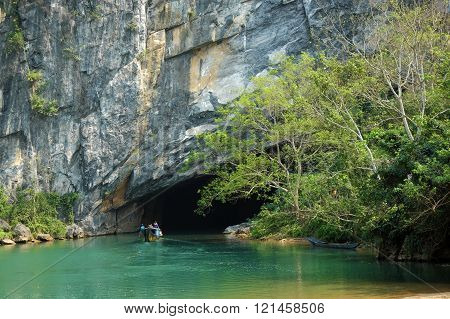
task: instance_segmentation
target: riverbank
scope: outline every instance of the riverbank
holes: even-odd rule
[[[429,255],[417,252],[413,254],[408,253],[404,246],[395,254],[386,253],[382,251],[372,243],[359,242],[358,249],[367,249],[372,250],[379,260],[386,260],[398,262],[408,262],[431,263],[446,263],[450,262],[450,248],[445,249],[440,252],[440,255],[429,256]],[[232,238],[237,238],[243,240],[274,242],[286,245],[298,245],[311,246],[310,242],[304,237],[269,236],[258,238],[253,238],[252,235],[251,222],[245,222],[240,224],[230,226],[225,229],[223,233]]]
[[[85,234],[83,230],[79,225],[73,224],[65,226],[65,232],[61,232],[52,235],[47,233],[35,233],[33,234],[29,227],[21,223],[17,223],[13,228],[4,220],[0,219],[0,246],[9,246],[17,244],[51,242],[55,240],[75,239],[84,238]]]

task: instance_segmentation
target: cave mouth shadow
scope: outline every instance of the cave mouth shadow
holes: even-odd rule
[[[145,226],[157,220],[164,233],[221,233],[228,226],[238,224],[246,221],[259,212],[262,202],[258,200],[254,199],[239,200],[233,203],[221,204],[223,203],[215,203],[210,212],[205,216],[201,216],[195,213],[199,197],[198,190],[211,181],[213,177],[209,176],[198,176],[178,183],[165,191],[153,199],[144,206],[144,212],[141,221]]]

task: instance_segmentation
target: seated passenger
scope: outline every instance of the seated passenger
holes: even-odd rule
[[[153,226],[155,236],[160,237],[162,236],[162,231],[161,231],[159,226],[157,222],[158,221],[154,221],[153,225],[152,223],[152,228]]]

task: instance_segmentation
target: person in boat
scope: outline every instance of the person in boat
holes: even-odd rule
[[[148,225],[148,227],[145,227],[144,225],[144,240],[145,242],[149,242],[149,236],[151,231],[150,226],[152,225]]]
[[[157,221],[153,221],[155,222],[151,225],[152,227],[152,231],[153,235],[157,237],[161,237],[162,236],[162,232]]]
[[[144,224],[141,224],[140,228],[139,229],[139,237],[144,236],[145,236],[145,228]]]

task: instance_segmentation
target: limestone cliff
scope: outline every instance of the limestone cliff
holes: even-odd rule
[[[212,129],[215,109],[235,98],[247,85],[250,77],[260,73],[282,53],[291,54],[314,50],[331,39],[324,30],[329,27],[330,15],[344,22],[346,18],[366,14],[368,1],[334,0],[87,0],[0,0],[0,184],[11,190],[20,187],[32,186],[61,193],[75,191],[82,195],[77,207],[76,220],[92,235],[134,230],[141,217],[142,210],[137,208],[143,199],[198,173],[196,169],[180,174],[179,166],[192,149],[194,136],[200,132]],[[30,98],[32,87],[26,75],[31,70],[40,70],[45,84],[41,98],[56,101],[60,111],[54,116],[43,115],[31,109]],[[11,48],[15,17],[23,35],[24,48]]]

